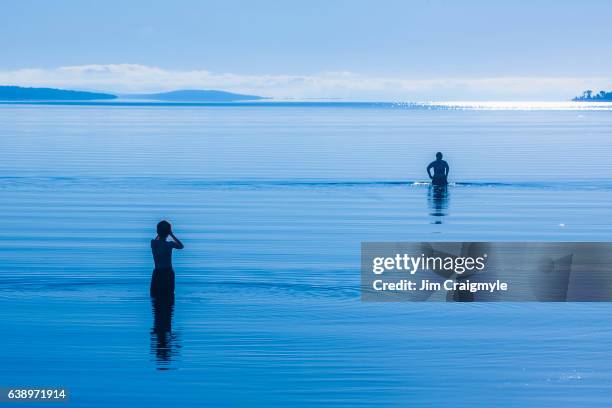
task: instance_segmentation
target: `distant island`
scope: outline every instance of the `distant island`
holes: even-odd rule
[[[612,92],[600,91],[599,93],[595,93],[591,90],[585,90],[581,96],[578,96],[572,99],[572,101],[587,101],[608,102],[612,102]]]
[[[216,90],[178,90],[163,93],[141,94],[132,94],[122,95],[122,98],[129,99],[139,99],[165,101],[186,102],[226,102],[267,99],[266,98],[259,96],[234,93]]]
[[[0,101],[72,101],[95,100],[104,100],[115,99],[118,97],[112,94],[67,90],[51,88],[34,88],[14,86],[0,86]]]
[[[107,93],[90,92],[49,88],[36,88],[13,86],[0,86],[0,101],[81,101],[104,100],[111,100],[119,98],[123,100],[140,100],[174,102],[222,102],[251,101],[265,99],[265,97],[227,92],[216,90],[180,90],[161,93],[139,94],[128,94],[118,95]]]

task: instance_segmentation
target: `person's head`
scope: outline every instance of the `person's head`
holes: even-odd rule
[[[171,225],[168,221],[164,220],[161,220],[157,225],[157,233],[161,240],[162,239],[166,239],[171,232]]]
[[[437,152],[436,154],[436,158],[437,160],[441,160],[443,158],[443,154],[441,152]]]

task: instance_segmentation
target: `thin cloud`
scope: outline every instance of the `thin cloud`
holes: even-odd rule
[[[371,76],[350,72],[324,72],[312,75],[249,75],[226,73],[216,73],[205,70],[171,70],[135,64],[93,64],[91,65],[69,66],[47,69],[35,68],[0,71],[0,83],[10,85],[56,87],[89,90],[99,90],[119,93],[164,91],[180,89],[217,89],[235,92],[255,94],[276,98],[337,98],[353,100],[390,100],[413,101],[442,100],[566,100],[585,89],[612,89],[611,78],[533,77],[452,78],[416,79]]]

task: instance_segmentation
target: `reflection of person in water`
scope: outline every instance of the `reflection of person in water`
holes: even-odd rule
[[[174,305],[174,299],[172,296],[152,298],[154,324],[151,333],[151,341],[152,353],[157,361],[159,370],[163,370],[170,369],[170,364],[178,352],[179,346],[177,333],[173,332],[172,327],[172,321]]]
[[[449,171],[449,167],[447,162],[441,159],[443,156],[441,152],[436,152],[436,160],[430,163],[427,167],[427,171],[429,176],[432,181],[432,185],[437,186],[446,186],[448,183],[447,179]],[[433,168],[433,176],[431,172]]]
[[[155,268],[152,275],[150,290],[150,295],[155,298],[166,297],[170,297],[174,296],[175,280],[175,275],[172,266],[172,249],[183,249],[184,245],[175,237],[172,231],[171,224],[167,221],[162,221],[157,224],[157,237],[151,241],[151,245]],[[172,241],[167,241],[168,237],[171,237]]]
[[[448,188],[446,185],[442,186],[437,186],[433,185],[429,186],[428,201],[431,216],[435,217],[433,223],[438,224],[442,224],[442,217],[448,216],[449,197]]]

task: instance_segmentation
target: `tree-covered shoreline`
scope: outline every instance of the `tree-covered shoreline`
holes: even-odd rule
[[[585,90],[581,96],[574,97],[572,100],[575,101],[594,101],[603,102],[612,101],[612,92],[600,91],[596,93],[592,90]]]

